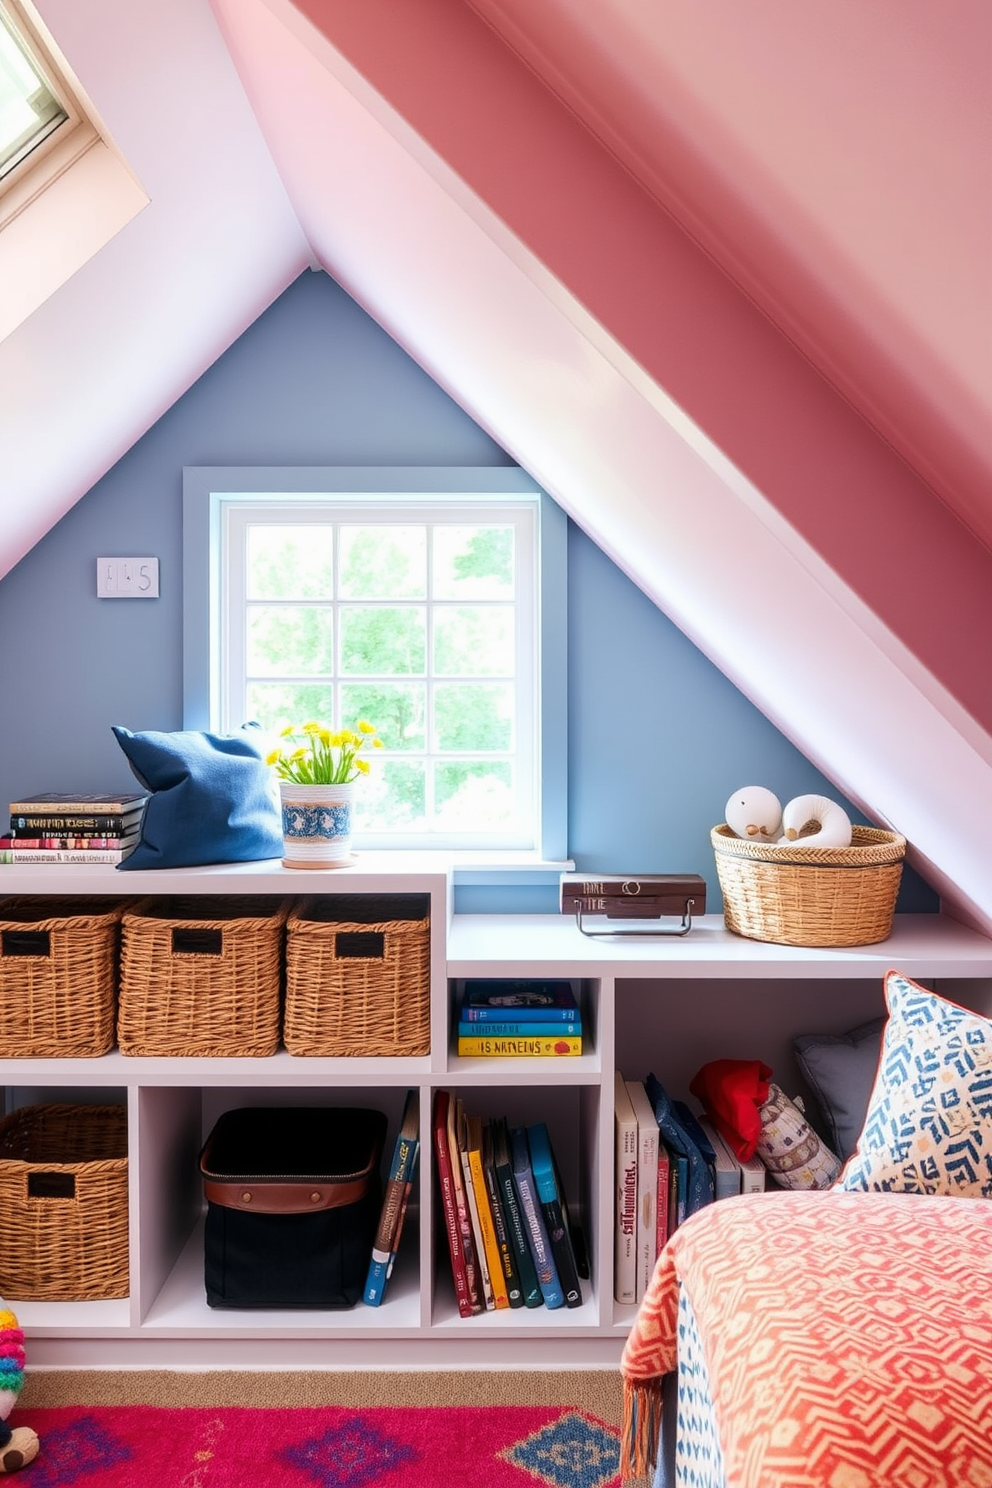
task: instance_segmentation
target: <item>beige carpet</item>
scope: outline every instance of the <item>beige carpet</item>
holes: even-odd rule
[[[570,1407],[591,1413],[607,1424],[619,1427],[622,1417],[622,1395],[619,1371],[602,1371],[336,1372],[311,1371],[273,1372],[132,1370],[120,1371],[61,1370],[32,1372],[29,1361],[20,1404],[34,1406],[139,1404],[202,1407],[236,1406],[277,1407],[334,1405],[357,1406],[545,1405]]]

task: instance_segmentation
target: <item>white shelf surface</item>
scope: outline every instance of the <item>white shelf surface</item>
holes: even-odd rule
[[[412,1337],[421,1335],[418,1265],[415,1248],[402,1249],[382,1305],[373,1308],[359,1301],[353,1309],[252,1309],[212,1308],[207,1304],[204,1280],[204,1235],[202,1222],[195,1227],[178,1260],[140,1325],[141,1336],[192,1338],[303,1338],[316,1334],[366,1338],[380,1336]]]
[[[550,915],[453,915],[448,938],[447,957],[448,977],[624,977],[840,979],[882,975],[891,968],[912,976],[992,976],[992,940],[953,920],[939,915],[895,915],[891,936],[875,945],[846,948],[814,948],[777,945],[739,937],[726,929],[722,915],[702,915],[686,936],[624,939],[620,934],[596,940],[582,933],[571,917]],[[650,928],[649,922],[623,922],[622,928]],[[586,920],[590,928],[608,928],[611,922]]]
[[[129,1298],[88,1301],[40,1301],[20,1300],[8,1297],[3,1300],[13,1310],[26,1334],[33,1337],[100,1336],[130,1336],[131,1307]]]
[[[449,859],[438,853],[399,850],[356,853],[354,864],[338,869],[288,869],[277,859],[165,869],[122,870],[108,864],[48,865],[0,864],[0,894],[116,894],[126,896],[165,895],[234,894],[423,893],[446,885],[449,880]]]
[[[164,1086],[208,1088],[365,1088],[406,1086],[431,1073],[430,1058],[310,1058],[294,1056],[282,1051],[262,1058],[164,1057],[125,1056],[116,1051],[95,1058],[0,1060],[0,1083],[8,1085],[49,1085],[91,1087],[133,1087]]]

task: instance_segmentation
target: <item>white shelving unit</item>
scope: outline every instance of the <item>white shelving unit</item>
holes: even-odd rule
[[[28,1335],[31,1367],[233,1367],[263,1356],[269,1367],[360,1368],[613,1367],[634,1314],[612,1300],[613,1070],[641,1079],[652,1068],[677,1097],[701,1063],[716,1057],[761,1057],[788,1089],[796,1082],[790,1039],[803,1031],[838,1032],[882,1011],[883,973],[892,966],[992,1015],[992,939],[938,916],[898,916],[890,939],[877,946],[843,950],[787,949],[729,935],[720,916],[703,916],[685,938],[590,939],[564,916],[452,915],[452,878],[443,856],[370,852],[344,871],[287,870],[273,863],[125,874],[102,868],[3,868],[2,893],[62,898],[80,894],[429,894],[431,907],[431,1054],[414,1059],[300,1058],[282,1052],[265,1059],[136,1058],[113,1052],[96,1059],[3,1059],[0,1068],[9,1107],[47,1100],[122,1101],[128,1108],[131,1294],[118,1302],[13,1302]],[[339,1312],[209,1309],[203,1289],[202,1192],[197,1165],[199,1147],[222,1110],[241,1104],[324,1103],[378,1106],[388,1114],[390,1150],[407,1087],[419,1088],[423,1136],[418,1201],[409,1213],[400,1259],[383,1306]],[[588,1239],[592,1274],[577,1310],[519,1309],[462,1320],[457,1315],[433,1180],[428,1117],[438,1088],[456,1091],[479,1114],[548,1122],[569,1198]],[[454,1051],[451,1015],[455,985],[463,977],[569,977],[582,987],[587,1053],[560,1061],[460,1059]]]

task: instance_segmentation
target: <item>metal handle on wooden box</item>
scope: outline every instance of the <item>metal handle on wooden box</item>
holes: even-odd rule
[[[576,925],[580,932],[589,938],[649,938],[682,937],[688,934],[692,927],[692,911],[695,901],[691,898],[686,898],[679,929],[630,929],[626,930],[616,929],[595,930],[586,927],[583,923],[581,905],[576,908]]]

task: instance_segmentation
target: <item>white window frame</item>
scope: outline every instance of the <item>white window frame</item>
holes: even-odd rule
[[[0,0],[70,117],[0,180],[0,340],[10,335],[147,206],[150,200],[110,137],[30,0]]]
[[[67,117],[0,179],[0,227],[4,226],[22,212],[65,171],[99,140],[100,135],[77,96],[64,68],[57,61],[54,49],[43,36],[40,25],[20,0],[0,0],[0,6],[34,64],[65,111]]]
[[[423,507],[455,513],[458,504],[487,514],[529,507],[534,514],[535,549],[534,560],[536,631],[530,642],[532,678],[526,682],[535,738],[532,779],[529,788],[532,829],[526,841],[472,837],[460,840],[369,839],[367,846],[422,848],[437,845],[481,863],[559,864],[565,861],[567,796],[566,655],[566,521],[563,513],[525,472],[516,467],[339,467],[295,468],[188,467],[184,474],[184,725],[189,728],[226,730],[239,724],[225,700],[225,652],[230,634],[230,604],[238,602],[238,580],[229,585],[222,562],[226,524],[243,522],[251,508],[281,506],[306,521],[320,503],[341,502],[356,513]]]

